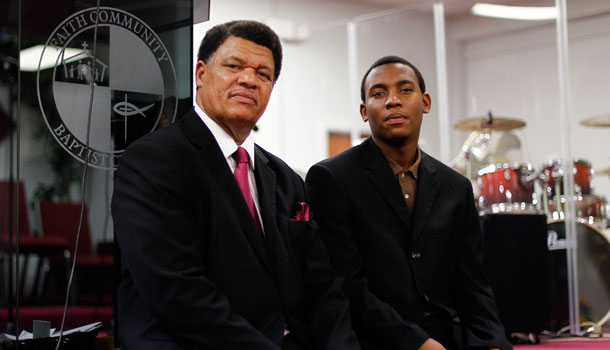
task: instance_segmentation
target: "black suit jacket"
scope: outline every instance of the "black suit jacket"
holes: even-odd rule
[[[329,269],[327,254],[313,221],[293,221],[296,202],[307,202],[304,183],[284,162],[257,146],[255,150],[255,174],[265,238],[258,231],[232,173],[212,134],[192,109],[183,119],[137,141],[124,152],[116,177],[112,205],[115,233],[121,249],[122,279],[118,292],[120,332],[123,349],[358,349],[357,340],[351,329],[348,302],[340,290],[341,279]],[[291,334],[283,336],[286,325]]]
[[[505,339],[504,330],[498,318],[493,295],[482,269],[482,237],[470,181],[423,152],[418,176],[416,200],[413,216],[409,211],[402,194],[401,188],[386,159],[370,137],[361,144],[313,166],[308,173],[306,182],[320,231],[331,257],[331,263],[345,278],[344,290],[350,298],[354,327],[364,349],[416,349],[430,336],[415,322],[423,318],[422,305],[429,305],[438,310],[460,348],[497,346],[507,350],[513,348]]]

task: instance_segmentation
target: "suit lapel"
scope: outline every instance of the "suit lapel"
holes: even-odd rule
[[[369,138],[362,143],[363,164],[365,168],[369,169],[368,180],[373,184],[397,215],[407,229],[411,229],[411,216],[402,194],[400,185],[394,175],[387,160],[381,151],[374,143],[373,138]]]
[[[195,112],[192,110],[183,120],[186,126],[185,131],[191,141],[199,151],[200,155],[204,159],[212,173],[217,184],[221,189],[234,212],[237,219],[248,241],[268,270],[271,271],[270,261],[261,235],[251,215],[246,203],[233,175],[230,170],[222,153],[212,134]]]
[[[436,176],[436,170],[432,162],[428,158],[430,157],[422,151],[421,154],[422,160],[420,165],[419,178],[417,189],[415,210],[414,211],[415,215],[411,240],[412,243],[416,243],[421,234],[429,216],[439,188]]]
[[[269,160],[257,145],[255,148],[255,174],[260,211],[263,223],[265,234],[265,244],[269,252],[275,277],[281,281],[286,280],[281,276],[284,276],[285,269],[288,265],[288,259],[287,252],[283,245],[277,225],[276,216],[277,211],[276,204],[276,174],[268,165]]]

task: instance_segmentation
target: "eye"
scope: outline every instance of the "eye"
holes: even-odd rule
[[[268,73],[264,72],[258,72],[258,74],[264,81],[268,81],[271,80],[270,75]]]
[[[384,92],[382,91],[374,91],[371,96],[374,97],[380,97],[384,95]]]
[[[239,65],[235,64],[226,64],[225,66],[228,68],[232,70],[236,70],[239,69]]]
[[[411,92],[414,90],[410,88],[403,88],[399,91],[404,92]]]

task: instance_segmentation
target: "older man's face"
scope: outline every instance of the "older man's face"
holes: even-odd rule
[[[241,144],[263,113],[268,103],[274,83],[274,62],[271,50],[247,40],[230,35],[209,60],[207,64],[202,61],[197,62],[196,72],[197,94],[196,98],[197,102],[209,116],[234,138],[237,143]]]

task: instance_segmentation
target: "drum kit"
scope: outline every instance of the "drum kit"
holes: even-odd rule
[[[497,154],[520,146],[520,141],[508,138],[511,142],[499,142],[495,153],[489,150],[493,133],[504,138],[513,130],[525,127],[525,121],[504,117],[495,117],[490,113],[484,117],[467,119],[458,122],[453,126],[459,130],[472,132],[464,144],[460,154],[449,164],[472,181],[479,214],[546,214],[548,225],[547,240],[553,263],[554,297],[551,319],[551,329],[557,330],[566,325],[568,317],[565,217],[566,190],[562,186],[566,170],[562,159],[552,159],[543,163],[539,172],[528,162],[510,162]],[[581,158],[573,158],[574,200],[577,222],[577,247],[581,318],[599,330],[610,318],[610,206],[605,196],[596,193],[591,183],[594,176],[610,178],[610,167],[593,171],[591,163]],[[602,115],[581,120],[580,125],[591,127],[610,127],[610,115]],[[495,158],[489,157],[492,152]]]
[[[522,146],[515,135],[506,132],[524,127],[526,121],[505,117],[496,117],[489,113],[486,117],[466,119],[458,122],[453,126],[459,130],[472,132],[462,148],[462,152],[450,163],[454,168],[476,183],[474,187],[480,214],[492,213],[509,214],[545,213],[552,220],[564,220],[565,216],[563,211],[566,200],[563,182],[566,167],[561,159],[552,159],[543,163],[539,172],[529,162],[511,162],[503,155],[512,149]],[[610,176],[610,168],[594,171],[590,162],[581,158],[573,158],[574,198],[578,221],[605,229],[610,221],[610,210],[606,197],[600,194],[595,194],[591,183],[594,176]],[[582,125],[599,127],[610,126],[610,115],[590,118],[581,121]],[[503,131],[494,153],[489,151],[493,132]],[[491,164],[490,159],[496,161]]]

